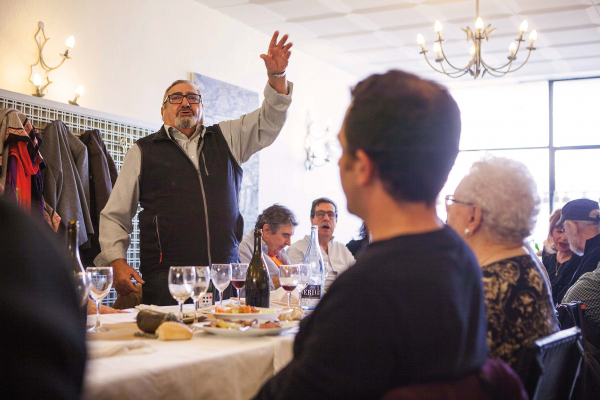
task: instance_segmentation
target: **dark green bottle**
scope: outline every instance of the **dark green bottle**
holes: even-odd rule
[[[254,233],[254,253],[247,271],[247,275],[245,288],[246,290],[246,304],[251,306],[268,308],[270,303],[270,292],[269,288],[270,278],[269,273],[264,262],[262,250],[262,229],[256,229]]]

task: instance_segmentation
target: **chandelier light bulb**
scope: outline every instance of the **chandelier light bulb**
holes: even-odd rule
[[[82,96],[84,92],[84,88],[83,85],[79,85],[76,90],[75,92],[78,96]]]
[[[41,86],[41,78],[39,74],[37,73],[35,73],[33,80],[33,84],[38,87]]]
[[[483,22],[481,18],[482,17],[478,17],[476,21],[476,23],[475,25],[477,30],[479,30],[483,29]]]
[[[528,31],[528,25],[527,20],[524,20],[521,24],[519,30],[520,28],[520,33],[522,34]]]
[[[442,30],[442,25],[440,21],[438,20],[436,20],[434,28],[436,33],[441,34]]]
[[[439,57],[441,51],[441,47],[439,43],[437,42],[435,43],[434,44],[434,48],[433,46],[434,51],[438,56]]]
[[[515,52],[516,52],[517,46],[515,42],[512,42],[509,47],[509,49],[511,56],[514,56]]]
[[[417,36],[417,43],[422,46],[425,44],[425,40],[423,35],[419,33]]]
[[[537,32],[538,31],[534,30],[530,33],[529,38],[530,42],[533,43],[536,39],[537,41]]]
[[[470,55],[473,56],[475,55],[475,47],[473,44],[470,49]]]
[[[65,44],[68,49],[71,49],[74,45],[74,36],[70,36],[67,40]]]

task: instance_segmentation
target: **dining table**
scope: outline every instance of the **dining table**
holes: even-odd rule
[[[128,313],[101,314],[101,323],[111,331],[87,334],[88,360],[85,373],[83,399],[250,399],[257,393],[263,384],[291,361],[293,357],[293,346],[297,325],[288,330],[275,335],[253,337],[241,336],[229,337],[211,334],[196,328],[191,340],[165,341],[134,336],[138,329],[135,321],[138,310],[129,308]],[[177,313],[178,306],[160,307],[161,311]],[[193,312],[193,305],[184,305],[185,313]],[[88,317],[88,326],[95,324],[95,315]]]

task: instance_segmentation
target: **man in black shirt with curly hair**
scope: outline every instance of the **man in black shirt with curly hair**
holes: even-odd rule
[[[347,198],[348,210],[364,220],[372,233],[372,242],[355,265],[335,281],[312,314],[302,321],[294,346],[294,360],[261,388],[257,399],[356,398],[380,398],[392,389],[420,383],[460,379],[477,371],[487,360],[486,332],[487,328],[480,269],[471,249],[436,216],[435,201],[446,180],[458,153],[461,124],[458,106],[446,89],[434,83],[400,71],[391,71],[382,75],[373,75],[358,84],[352,92],[353,98],[339,136],[344,152],[339,162],[342,185]]]

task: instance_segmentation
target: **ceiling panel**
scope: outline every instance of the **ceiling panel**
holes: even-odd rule
[[[402,68],[443,81],[450,80],[430,69],[424,60],[416,41],[417,33],[424,34],[430,60],[435,58],[432,48],[437,36],[432,27],[438,18],[443,24],[444,49],[451,63],[461,65],[468,63],[470,43],[466,42],[466,35],[461,29],[469,26],[474,30],[475,12],[475,0],[195,0],[270,35],[275,29],[288,34],[297,48],[360,77],[389,68]],[[600,9],[593,8],[591,0],[488,0],[480,2],[480,14],[485,23],[496,29],[488,42],[483,43],[484,59],[490,64],[506,64],[509,44],[517,38],[519,26],[523,18],[528,20],[529,30],[537,29],[539,37],[528,64],[513,76],[550,78],[554,75],[575,72],[580,76],[582,71],[600,75]],[[523,48],[518,57],[518,64],[527,56]],[[529,46],[527,31],[523,47]]]

